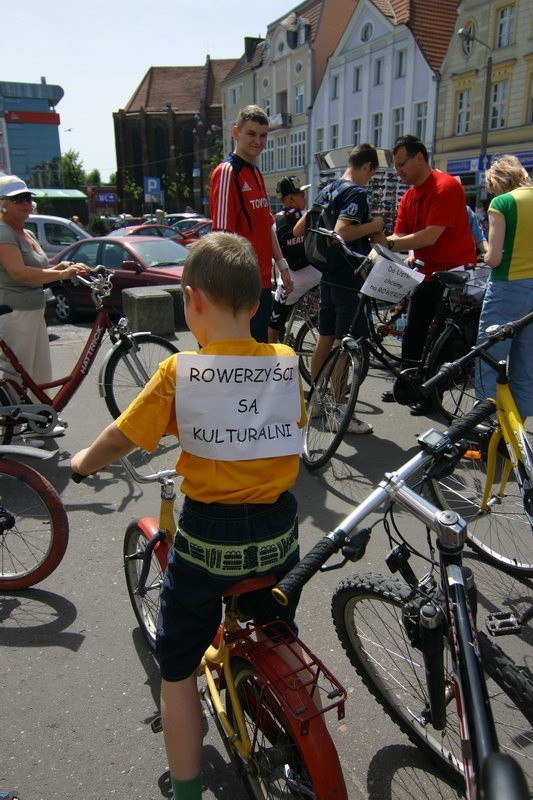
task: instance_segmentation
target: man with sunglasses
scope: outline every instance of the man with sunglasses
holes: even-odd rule
[[[424,280],[415,290],[410,299],[407,321],[402,341],[402,358],[404,367],[420,358],[430,323],[443,290],[440,284],[432,278],[433,273],[475,263],[476,251],[466,209],[464,189],[454,177],[435,169],[430,166],[426,147],[422,141],[413,135],[404,135],[395,141],[393,149],[393,160],[398,176],[409,188],[400,201],[393,234],[388,237],[377,235],[373,240],[387,246],[393,252],[410,252],[406,262],[412,265],[416,259],[424,263],[420,270],[425,276]],[[431,409],[431,402],[427,401],[411,406],[411,413],[415,415],[424,414]],[[383,402],[394,402],[393,392],[385,392],[382,396]]]

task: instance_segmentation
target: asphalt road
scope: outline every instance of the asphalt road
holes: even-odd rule
[[[118,465],[79,486],[70,482],[69,456],[90,441],[110,419],[102,399],[98,396],[96,368],[62,414],[69,424],[66,435],[46,446],[57,451],[57,457],[37,465],[61,493],[70,520],[70,541],[65,558],[53,575],[29,591],[0,596],[0,634],[2,677],[0,751],[0,787],[17,786],[23,800],[106,800],[159,800],[170,793],[162,736],[152,734],[149,723],[158,708],[159,683],[157,665],[144,643],[129,603],[122,568],[122,539],[129,521],[136,517],[158,514],[158,487],[134,485]],[[353,564],[342,571],[319,574],[304,591],[298,617],[302,637],[347,687],[349,697],[344,721],[330,716],[329,724],[341,758],[351,800],[381,800],[432,797],[451,799],[458,793],[390,721],[364,687],[340,649],[330,619],[330,596],[339,580],[356,570]],[[326,469],[312,474],[303,467],[295,489],[299,502],[302,553],[343,518],[371,489],[386,471],[400,465],[415,448],[416,436],[436,421],[409,416],[408,409],[381,404],[380,393],[388,386],[384,374],[372,371],[360,394],[359,416],[375,425],[373,436],[349,437]],[[247,797],[228,760],[214,725],[210,722],[204,748],[205,799],[238,800]],[[479,586],[482,614],[513,597],[518,602],[531,602],[532,584],[507,578],[473,559]],[[69,371],[87,334],[87,325],[50,327],[55,376]],[[381,528],[377,528],[359,571],[387,572],[383,559],[388,548]],[[147,470],[174,465],[168,451],[146,466]],[[520,640],[518,656],[531,667],[528,642]],[[191,347],[190,334],[179,333],[179,348]]]

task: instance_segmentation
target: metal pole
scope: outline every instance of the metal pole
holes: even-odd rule
[[[486,63],[482,116],[480,144],[480,155],[486,156],[488,137],[489,118],[491,94],[492,62],[492,55],[490,51]],[[479,183],[476,194],[476,208],[480,207],[485,188]]]

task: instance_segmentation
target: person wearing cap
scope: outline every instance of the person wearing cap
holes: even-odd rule
[[[9,307],[13,310],[0,316],[0,338],[5,340],[29,375],[39,384],[52,381],[51,358],[47,331],[44,317],[45,301],[43,285],[87,273],[88,266],[64,261],[54,266],[49,266],[47,257],[35,238],[23,225],[32,211],[32,194],[25,182],[16,176],[4,175],[0,177],[0,305]],[[1,353],[0,358],[0,376],[5,377],[6,368],[12,370],[9,360]]]
[[[272,263],[274,259],[287,292],[293,291],[288,262],[283,256],[273,227],[274,223],[262,174],[255,162],[265,147],[268,135],[269,120],[264,110],[255,105],[248,105],[239,111],[232,133],[235,145],[232,153],[216,167],[211,176],[209,204],[213,230],[239,234],[250,241],[257,256],[261,278],[260,306],[251,321],[251,332],[256,341],[268,342],[268,327],[272,302]]]
[[[276,290],[273,300],[269,324],[268,339],[271,343],[277,342],[293,305],[310,289],[318,285],[321,277],[321,272],[308,263],[305,255],[303,234],[295,236],[293,230],[296,223],[301,217],[306,204],[305,192],[311,185],[301,186],[297,176],[283,176],[276,186],[277,197],[283,201],[283,208],[275,215],[275,230],[283,255],[287,261],[293,284],[292,292],[287,293],[281,277],[278,278]]]

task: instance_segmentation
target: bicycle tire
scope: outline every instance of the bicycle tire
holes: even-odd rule
[[[230,663],[237,694],[242,707],[253,751],[250,759],[245,760],[234,750],[234,760],[248,792],[252,800],[278,800],[311,797],[321,800],[330,800],[341,797],[335,772],[340,769],[335,751],[334,757],[337,762],[334,769],[328,769],[330,754],[322,738],[314,736],[315,725],[326,727],[320,717],[311,720],[308,734],[302,734],[299,722],[284,712],[267,679],[263,677],[252,663],[241,657],[232,657]],[[234,710],[227,692],[226,703],[226,712],[232,725],[236,726]],[[324,790],[324,783],[329,784]]]
[[[521,492],[512,468],[503,494],[500,488],[503,471],[510,466],[508,456],[501,450],[497,451],[494,490],[485,508],[480,507],[486,482],[487,450],[482,437],[473,436],[463,457],[450,475],[429,479],[428,484],[432,499],[439,508],[455,510],[468,523],[466,543],[486,561],[505,571],[518,576],[533,575],[533,531],[531,523],[525,512]],[[517,468],[521,469],[520,462]]]
[[[294,343],[294,349],[298,356],[299,360],[299,371],[304,381],[310,386],[312,382],[311,375],[311,358],[318,340],[318,333],[316,325],[310,326],[306,320],[301,326],[297,333]]]
[[[435,409],[448,421],[464,416],[472,407],[475,402],[475,363],[471,362],[455,375],[450,377],[434,390],[430,398]],[[457,360],[468,353],[475,341],[466,331],[454,324],[447,327],[439,337],[430,356],[427,377],[432,377],[439,372],[443,364]]]
[[[460,722],[453,697],[447,708],[447,719],[444,731],[435,731],[427,719],[427,688],[422,654],[411,644],[403,623],[402,612],[418,591],[395,578],[372,574],[355,576],[342,582],[337,588],[332,599],[332,614],[336,631],[343,648],[367,688],[401,730],[442,768],[453,781],[460,784],[464,782],[461,758],[461,743]],[[502,676],[502,660],[494,645],[485,637],[483,644],[483,661],[491,707],[501,750],[514,754],[526,774],[531,788],[533,784],[533,738],[531,734],[531,694],[528,699],[528,711],[524,714],[522,703],[526,692],[531,692],[531,686],[507,658],[505,665],[506,677]],[[451,690],[454,685],[451,671],[449,647],[444,648],[446,682]]]
[[[395,307],[372,299],[369,307],[368,322],[371,341],[381,354],[386,362],[392,366],[397,367],[401,364],[402,358],[401,349],[402,351],[403,330],[391,323],[390,320]],[[383,364],[376,358],[371,361],[375,367],[382,368]],[[386,333],[379,333],[378,329],[383,326],[390,326],[390,330]]]
[[[111,354],[105,369],[103,381],[103,389],[105,401],[111,416],[115,419],[124,411],[156,371],[159,363],[179,351],[174,345],[163,338],[149,333],[134,333],[131,338],[135,345],[135,353],[129,343],[122,342]]]
[[[124,535],[123,550],[125,576],[129,597],[137,620],[144,636],[151,649],[155,651],[157,622],[160,600],[160,592],[169,548],[163,540],[158,544],[151,557],[150,567],[145,584],[145,594],[141,597],[138,590],[139,581],[143,564],[143,556],[150,537],[146,531],[141,528],[137,522],[131,522]]]
[[[304,447],[302,457],[305,466],[312,471],[325,465],[337,450],[345,434],[355,409],[359,390],[361,369],[360,349],[357,344],[355,349],[344,350],[338,347],[329,355],[320,372],[316,381],[311,388],[308,400],[308,419],[304,432]],[[336,410],[339,405],[345,405],[342,414],[337,417]],[[340,404],[337,397],[340,391],[347,403]]]
[[[45,579],[57,568],[65,553],[68,543],[69,533],[68,518],[60,497],[50,482],[34,469],[24,464],[0,458],[0,591],[6,591],[26,589]]]

